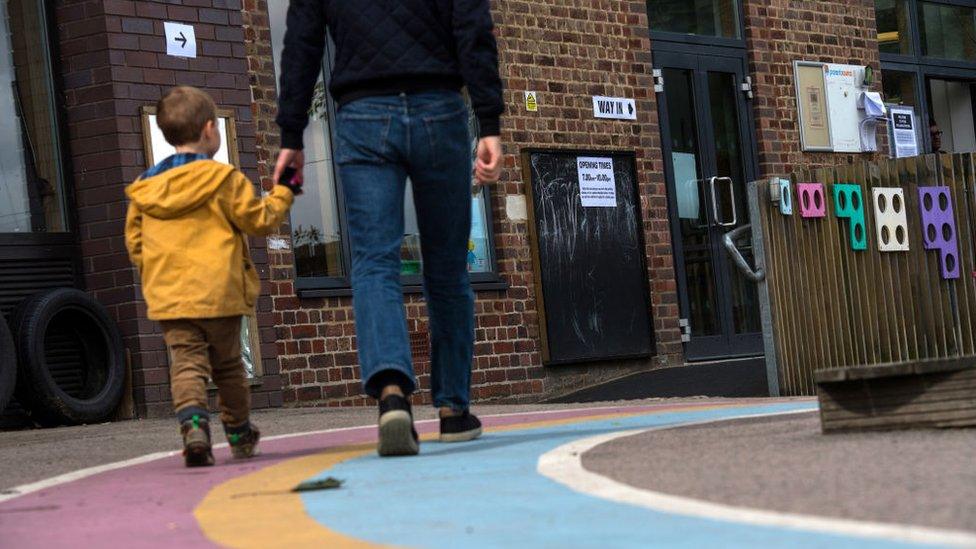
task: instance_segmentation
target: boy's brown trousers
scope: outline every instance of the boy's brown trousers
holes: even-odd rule
[[[221,413],[221,420],[225,425],[233,427],[242,425],[249,420],[250,394],[249,384],[241,357],[241,316],[224,318],[171,320],[161,322],[170,356],[171,369],[170,374],[173,403],[176,411],[192,406],[209,409],[207,399],[207,381],[212,378],[218,389],[218,403]]]

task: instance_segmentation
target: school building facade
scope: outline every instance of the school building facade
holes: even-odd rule
[[[919,120],[935,122],[939,130],[919,132],[920,147],[976,151],[972,101],[976,72],[976,2],[951,0],[647,0],[492,0],[507,110],[502,124],[506,155],[501,182],[473,197],[470,266],[477,297],[473,395],[476,400],[539,400],[634,372],[706,362],[724,364],[762,356],[762,337],[756,292],[720,248],[723,233],[747,223],[745,184],[805,166],[834,165],[885,153],[886,140],[879,129],[881,152],[811,152],[802,142],[794,61],[871,67],[877,78],[867,89],[884,93],[886,101],[914,106]],[[288,0],[187,0],[181,1],[7,0],[0,15],[0,104],[0,176],[6,194],[0,213],[0,309],[8,314],[17,300],[52,283],[82,287],[107,307],[122,331],[130,366],[135,412],[142,417],[170,414],[167,355],[158,326],[146,319],[138,281],[124,248],[125,188],[154,157],[149,106],[171,85],[194,85],[211,92],[226,119],[229,157],[255,182],[268,187],[279,140],[276,124],[276,79]],[[279,235],[250,242],[264,284],[256,318],[245,336],[254,377],[254,407],[365,405],[360,391],[341,190],[333,160],[333,105],[326,93],[318,93],[306,137],[306,189]],[[545,226],[546,219],[577,219],[548,207],[558,203],[584,217],[600,213],[579,205],[578,158],[613,158],[616,210],[627,211],[628,232],[602,237],[584,227],[572,233],[587,253],[568,262],[558,262],[568,225]],[[429,387],[430,345],[420,284],[423,267],[415,225],[408,212],[403,251],[404,293],[415,365],[423,387]],[[173,49],[174,42],[196,45],[195,58]],[[546,188],[569,194],[569,201],[550,200]],[[600,98],[625,108],[601,113]],[[622,255],[621,234],[639,253]]]

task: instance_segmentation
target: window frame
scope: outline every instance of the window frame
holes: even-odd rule
[[[929,3],[972,8],[976,11],[976,0],[904,0],[908,11],[909,27],[913,55],[879,52],[882,71],[897,71],[915,74],[916,96],[920,104],[915,106],[917,117],[927,126],[930,116],[928,79],[935,78],[958,79],[976,81],[976,61],[962,61],[923,55],[919,22],[919,3],[924,1]],[[921,132],[925,152],[931,150],[931,137],[927,131]]]
[[[690,52],[695,51],[697,46],[746,49],[745,28],[745,15],[743,7],[743,0],[733,0],[737,14],[738,28],[738,38],[733,38],[653,30],[650,23],[650,16],[648,12],[648,28],[649,36],[652,42],[652,49],[667,49],[658,47],[660,43],[671,43],[691,46]],[[647,8],[647,4],[656,0],[645,0],[645,11]]]
[[[298,298],[316,298],[352,296],[351,271],[352,260],[348,232],[348,221],[345,212],[345,198],[340,174],[335,164],[334,156],[337,139],[335,123],[337,111],[335,101],[328,92],[325,97],[326,112],[329,121],[328,128],[330,135],[329,143],[333,153],[329,168],[332,174],[335,188],[340,231],[341,253],[344,275],[335,277],[301,277],[297,275],[297,261],[293,253],[294,285]],[[480,191],[485,204],[485,222],[487,242],[491,248],[489,261],[490,271],[469,274],[474,291],[508,290],[509,285],[501,277],[499,272],[494,234],[494,213],[491,202],[490,185],[486,185]],[[401,284],[404,294],[417,294],[423,292],[423,275],[419,274],[401,275]],[[327,91],[330,83],[332,68],[335,58],[335,49],[330,37],[326,45],[326,53],[322,62],[323,81]]]
[[[65,103],[57,99],[63,96],[64,87],[63,82],[62,57],[60,53],[57,24],[49,2],[42,0],[34,0],[41,21],[39,42],[44,45],[44,62],[47,73],[45,82],[50,99],[47,114],[51,121],[53,135],[54,157],[57,161],[57,184],[60,188],[59,207],[64,230],[39,232],[0,232],[0,245],[11,245],[27,242],[59,242],[76,239],[75,230],[77,226],[77,212],[75,208],[75,191],[73,183],[70,151],[65,141],[69,138]],[[13,86],[15,93],[19,93],[18,86]],[[15,81],[2,85],[13,85]],[[76,262],[80,265],[80,256]]]

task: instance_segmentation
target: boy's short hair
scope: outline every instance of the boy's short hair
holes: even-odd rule
[[[207,122],[212,121],[216,122],[216,106],[210,95],[200,89],[189,86],[179,86],[168,90],[157,103],[156,108],[157,123],[168,143],[174,146],[178,146],[198,141]]]

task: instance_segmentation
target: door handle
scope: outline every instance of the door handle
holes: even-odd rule
[[[753,270],[746,261],[734,242],[743,235],[751,230],[751,225],[747,225],[742,226],[727,233],[723,236],[723,243],[726,250],[736,266],[747,279],[757,283],[765,280],[765,273],[763,269],[759,269]]]
[[[729,177],[716,177],[709,178],[709,184],[712,204],[713,216],[713,220],[716,225],[722,227],[734,227],[738,224],[736,200],[735,194],[734,181]],[[720,218],[716,188],[717,182],[727,182],[731,199],[732,211],[732,222],[723,222]]]

